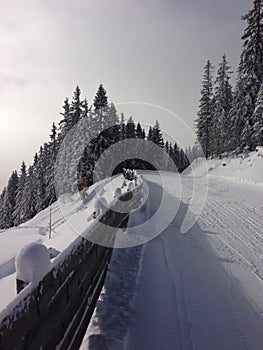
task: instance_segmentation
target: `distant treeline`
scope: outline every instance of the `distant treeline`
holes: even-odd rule
[[[120,141],[132,139],[148,140],[162,149],[169,159],[173,161],[179,172],[185,169],[189,163],[184,151],[175,144],[164,140],[158,121],[147,130],[143,129],[140,122],[136,124],[131,116],[126,121],[123,113],[119,116],[113,103],[109,103],[106,91],[101,83],[98,89],[92,105],[88,104],[87,99],[81,99],[81,89],[77,86],[74,92],[72,101],[66,98],[63,105],[62,118],[57,127],[54,122],[51,129],[49,142],[44,143],[34,157],[32,165],[28,166],[23,161],[19,174],[15,170],[11,175],[7,185],[0,195],[0,229],[9,228],[20,224],[28,220],[57,200],[58,194],[75,192],[77,187],[76,183],[79,179],[84,180],[89,187],[94,181],[94,171],[97,161],[109,147]],[[138,169],[149,169],[153,170],[157,167],[145,160],[133,156],[131,159],[126,159],[114,168],[112,175],[121,172],[123,167]],[[86,128],[78,127],[78,133],[73,142],[69,142],[67,137],[78,123]],[[95,136],[83,147],[87,133]],[[60,184],[55,183],[56,178],[60,180]],[[79,149],[83,150],[79,157]],[[160,159],[162,165],[165,159]],[[112,162],[108,158],[106,162]],[[72,172],[72,168],[77,171]],[[75,169],[72,165],[76,165]]]

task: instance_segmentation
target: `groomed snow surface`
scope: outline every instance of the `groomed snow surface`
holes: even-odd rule
[[[147,243],[133,248],[114,249],[104,287],[82,344],[81,349],[170,350],[175,349],[216,350],[263,349],[263,159],[257,153],[252,153],[248,158],[213,160],[207,161],[209,188],[204,208],[195,225],[185,234],[181,233],[180,228],[187,211],[202,206],[204,191],[198,191],[192,202],[193,174],[199,189],[205,188],[206,180],[201,158],[193,164],[192,171],[187,171],[180,177],[182,192],[175,188],[179,174],[163,173],[162,177],[165,182],[166,202],[169,207],[179,208],[167,228],[159,235]],[[31,240],[46,242],[60,251],[76,236],[62,221],[64,215],[57,214],[58,226],[53,227],[54,235],[51,241],[47,240],[48,210],[39,214],[23,227],[0,233],[0,249],[6,257],[0,268],[3,277],[0,281],[0,294],[5,296],[7,285],[1,281],[13,275],[5,272],[12,270],[10,261],[20,238],[20,245]],[[145,205],[130,215],[128,227],[139,225],[156,214],[159,221],[164,220],[165,215],[156,213],[162,199],[163,186],[160,178],[155,172],[144,172],[143,177],[147,183],[149,195]],[[64,198],[63,210],[70,218],[83,219],[94,211],[93,195],[91,191],[89,201],[85,205],[75,198],[69,200]],[[121,187],[121,182],[115,181],[114,186],[105,187],[103,195],[109,203],[108,192],[114,197],[116,187]],[[142,234],[143,226],[139,226],[137,234]],[[156,231],[158,225],[152,225],[151,230]],[[5,250],[1,243],[2,236],[5,244]],[[59,209],[55,202],[53,209]],[[86,226],[90,223],[85,218]],[[22,236],[18,235],[21,230]]]
[[[142,246],[139,257],[132,251],[136,248],[118,249],[114,251],[105,286],[80,349],[170,350],[175,349],[221,349],[246,349],[259,350],[263,348],[263,188],[259,182],[263,182],[263,160],[251,154],[252,161],[256,162],[255,174],[249,164],[250,172],[243,170],[247,177],[242,178],[233,171],[234,165],[228,159],[228,173],[223,164],[224,174],[219,173],[222,160],[208,161],[208,167],[217,166],[218,176],[209,176],[209,188],[205,206],[196,224],[185,234],[180,234],[180,227],[188,209],[202,204],[204,192],[198,190],[198,195],[191,204],[193,182],[192,173],[181,177],[182,185],[182,200],[176,216],[162,234]],[[155,213],[159,203],[162,190],[160,179],[156,174],[149,172],[143,176],[148,185],[151,199],[146,208],[132,214],[130,220],[134,223],[141,222],[143,216],[147,218]],[[177,207],[178,198],[175,198],[173,189],[176,175],[163,173],[170,197],[170,205]],[[205,188],[206,178],[197,172],[204,167],[196,164],[193,168],[200,188]],[[133,268],[137,269],[137,278],[127,273]],[[130,255],[136,258],[129,260]],[[242,159],[237,160],[243,163]]]

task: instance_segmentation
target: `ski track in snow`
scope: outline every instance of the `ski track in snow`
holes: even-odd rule
[[[142,270],[139,282],[135,306],[136,312],[131,323],[125,350],[144,349],[148,350],[193,349],[197,350],[212,349],[237,349],[256,350],[263,349],[263,217],[259,215],[262,193],[256,193],[244,186],[231,184],[223,179],[212,178],[205,206],[196,225],[186,234],[180,234],[180,225],[187,209],[186,205],[182,204],[174,220],[164,232],[146,245],[142,263]],[[188,178],[182,178],[183,192],[182,202],[187,203],[191,194],[191,184]],[[201,205],[201,198],[196,197],[193,205]]]

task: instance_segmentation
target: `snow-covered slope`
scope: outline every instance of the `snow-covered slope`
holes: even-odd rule
[[[194,203],[191,203],[193,180],[192,176],[181,176],[182,189],[180,198],[174,191],[179,175],[163,173],[161,178],[166,182],[167,196],[167,206],[174,208],[175,216],[161,234],[157,236],[143,246],[141,257],[136,260],[125,260],[120,251],[115,251],[106,282],[107,289],[104,289],[80,350],[108,348],[132,350],[137,349],[165,350],[176,349],[194,350],[212,349],[217,350],[251,349],[256,350],[263,349],[263,293],[263,187],[258,185],[248,185],[238,181],[231,181],[221,176],[210,176],[209,187],[203,210],[197,221],[187,233],[181,234],[180,227],[190,205],[202,206],[204,191],[198,191],[195,196]],[[132,220],[141,222],[143,217],[146,222],[155,213],[163,190],[162,184],[157,174],[148,172],[143,176],[149,187],[149,200],[146,207],[131,215]],[[133,276],[131,281],[136,281],[136,290],[130,288],[128,271],[135,270],[139,263],[137,270],[137,279]],[[200,176],[194,180],[202,190],[207,178]],[[161,211],[157,216],[161,222],[166,218]],[[141,234],[143,227],[137,226],[137,235]],[[127,248],[124,256],[129,256],[132,248]],[[158,226],[152,225],[152,231],[158,231]],[[179,201],[181,205],[176,213]],[[127,282],[125,275],[127,270]]]
[[[115,190],[122,184],[123,176],[117,176],[99,183],[89,188],[87,198],[83,201],[78,194],[62,197],[48,208],[42,211],[29,221],[17,227],[6,230],[0,231],[0,312],[8,303],[12,301],[16,295],[15,257],[22,247],[32,242],[38,242],[42,243],[48,248],[52,248],[60,252],[64,250],[71,242],[94,222],[93,215],[94,211],[98,210],[98,199],[103,199],[104,203],[109,203],[114,200]],[[51,239],[49,239],[50,215],[51,210]],[[127,190],[126,187],[123,191]]]
[[[188,170],[186,175],[167,173],[145,172],[143,176],[148,188],[148,196],[144,206],[130,215],[128,230],[132,229],[137,241],[149,239],[143,246],[114,250],[104,288],[83,343],[81,349],[110,348],[131,350],[136,349],[166,350],[175,349],[193,349],[197,350],[210,349],[226,350],[239,349],[263,349],[263,292],[263,187],[259,184],[262,159],[252,152],[246,159],[196,161],[193,166],[195,178]],[[47,240],[48,210],[40,213],[39,222],[31,222],[34,227],[24,234],[28,242],[32,237],[61,250],[64,244],[64,236],[69,241],[77,234],[66,227],[67,223],[54,203],[54,215],[58,215],[52,241]],[[95,207],[95,196],[91,192],[86,206],[76,198],[72,200],[67,199],[62,206],[68,217],[85,221]],[[182,223],[189,209],[194,217],[198,213],[195,223],[187,232],[181,233]],[[104,195],[109,202],[121,182],[114,178],[114,185],[108,184],[104,186]],[[207,194],[203,190],[208,182],[204,170],[208,164],[210,168],[209,184]],[[7,269],[14,253],[8,256],[1,266],[2,271]],[[5,236],[4,242],[8,248],[7,232],[0,232],[0,237]],[[40,235],[40,227],[45,227],[45,236]],[[166,214],[171,208],[174,213],[173,217]],[[27,230],[28,224],[15,230]],[[235,180],[240,178],[246,179],[246,183]],[[241,165],[240,169],[234,167],[238,161]],[[5,283],[2,287],[8,291],[9,286]],[[14,285],[14,275],[3,276],[10,277]],[[165,197],[165,208],[160,208]],[[227,166],[221,164],[228,160]],[[202,211],[195,211],[196,206]]]
[[[236,158],[231,158],[213,159],[205,160],[204,158],[200,158],[194,161],[183,173],[185,175],[202,176],[208,173],[209,175],[230,177],[230,178],[249,183],[263,183],[263,158],[260,152],[252,152],[246,156],[240,156]]]

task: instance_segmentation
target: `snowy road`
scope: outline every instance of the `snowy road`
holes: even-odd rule
[[[263,205],[262,201],[263,195],[262,187],[249,186],[214,177],[210,177],[208,194],[205,207],[198,221],[190,231],[184,235],[180,233],[181,223],[187,210],[187,206],[191,193],[191,178],[182,177],[182,203],[176,216],[167,229],[158,237],[146,244],[142,261],[142,266],[135,303],[135,313],[132,317],[125,350],[143,349],[152,350],[192,349],[201,350],[250,349],[256,350],[263,349]],[[158,183],[149,182],[150,191],[159,199],[160,189]],[[173,186],[174,180],[172,175],[166,175],[166,182]],[[150,200],[151,212],[155,211],[156,201]],[[147,179],[156,181],[152,174]],[[200,186],[204,180],[200,177]],[[171,197],[171,203],[177,200]],[[197,197],[195,205],[199,206]],[[200,204],[202,194],[200,190]]]

